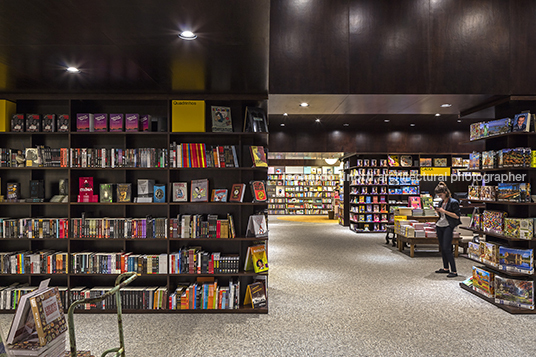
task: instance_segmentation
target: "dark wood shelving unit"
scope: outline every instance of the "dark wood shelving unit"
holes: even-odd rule
[[[495,151],[508,148],[525,147],[536,148],[536,132],[510,132],[470,141],[471,142],[484,142],[484,151]],[[477,203],[488,209],[503,211],[507,213],[507,217],[528,218],[536,216],[536,203],[528,202],[490,201],[466,198],[461,201],[465,203]],[[536,250],[536,240],[529,240],[509,237],[504,235],[468,227],[460,227],[486,237],[486,241],[513,248]],[[496,118],[513,117],[525,109],[533,112],[536,108],[536,100],[515,100],[511,98],[494,106]],[[512,314],[535,314],[534,310],[495,303],[495,299],[491,299],[481,294],[464,284],[459,284],[462,288],[487,301]],[[505,167],[474,170],[466,170],[470,172],[489,172],[522,171],[527,172],[527,177],[524,182],[530,183],[532,188],[536,182],[536,168],[524,167]],[[498,276],[504,276],[514,279],[527,280],[532,281],[534,287],[536,280],[536,275],[505,271],[484,262],[469,258],[473,261],[478,262]],[[494,180],[488,185],[495,185]]]
[[[0,274],[3,286],[15,283],[37,285],[41,277],[52,277],[52,284],[71,289],[77,287],[113,286],[114,274],[71,274],[72,254],[87,251],[102,253],[122,251],[150,255],[171,254],[186,246],[200,246],[204,251],[240,255],[239,266],[243,268],[248,247],[258,240],[267,242],[268,238],[244,237],[250,215],[266,211],[267,202],[254,202],[249,184],[253,180],[267,180],[267,168],[253,167],[249,147],[254,145],[268,147],[269,133],[242,133],[245,108],[249,106],[266,106],[267,95],[183,96],[193,100],[205,100],[205,123],[208,131],[211,127],[210,106],[230,106],[234,132],[171,132],[172,97],[109,96],[83,95],[60,100],[55,96],[23,95],[17,101],[17,113],[70,114],[71,132],[0,132],[0,147],[18,149],[43,145],[53,148],[156,148],[169,149],[172,143],[204,143],[209,147],[213,145],[235,145],[240,167],[212,168],[189,168],[155,167],[148,168],[128,167],[107,168],[49,167],[0,168],[1,192],[6,192],[7,182],[20,182],[22,197],[29,196],[29,180],[40,179],[45,182],[45,201],[56,194],[59,179],[69,179],[69,203],[37,202],[0,202],[0,217],[21,218],[32,217],[67,218],[72,229],[72,219],[79,219],[84,212],[87,218],[138,218],[148,216],[171,219],[183,214],[217,215],[221,220],[232,214],[237,238],[45,238],[0,238],[0,252],[49,250],[67,252],[69,274]],[[138,179],[154,179],[156,184],[166,184],[166,203],[161,203],[105,203],[77,202],[79,177],[94,177],[94,190],[97,195],[101,183],[132,183],[132,201],[134,201]],[[167,119],[168,130],[164,132],[76,132],[76,113],[139,113]],[[172,202],[171,182],[187,182],[189,197],[191,180],[209,179],[209,199],[212,188],[227,188],[230,196],[232,184],[246,183],[244,202]],[[134,286],[164,286],[170,295],[180,283],[194,283],[197,277],[216,277],[220,286],[226,286],[230,279],[240,282],[240,299],[242,304],[247,287],[261,274],[242,272],[234,274],[171,274],[169,265],[167,274],[141,274]],[[122,310],[127,313],[268,313],[268,308],[253,309],[242,306],[238,309],[191,310],[167,310],[167,301],[165,310]],[[76,313],[109,313],[102,310],[76,310]],[[0,310],[1,313],[13,313],[13,310]]]

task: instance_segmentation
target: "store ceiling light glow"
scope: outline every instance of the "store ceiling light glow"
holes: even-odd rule
[[[180,38],[184,40],[194,40],[198,37],[193,32],[189,31],[183,31],[178,35],[179,37]]]
[[[288,115],[288,113],[283,113],[283,116],[287,117]]]
[[[347,127],[351,124],[348,123],[344,123],[343,126]]]
[[[384,122],[387,123],[391,121],[389,119],[385,119]]]
[[[436,113],[435,116],[438,117],[442,115],[440,113]]]
[[[411,123],[410,126],[413,127],[416,125],[413,123]]]
[[[283,127],[285,126],[285,123],[281,123],[280,126]]]
[[[321,120],[318,118],[314,120],[316,121],[314,122],[320,123]]]
[[[308,103],[304,102],[303,102],[298,106],[303,107],[307,107],[310,105]]]
[[[70,73],[78,73],[81,71],[78,68],[74,67],[68,67],[66,70]]]
[[[445,103],[441,105],[441,107],[446,108],[447,108],[452,106],[453,105],[449,103]]]

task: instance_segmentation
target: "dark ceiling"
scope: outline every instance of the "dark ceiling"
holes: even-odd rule
[[[25,0],[0,0],[0,93],[134,93],[157,94],[179,93],[242,94],[268,94],[268,64],[270,0],[228,0],[224,1],[202,0],[191,1],[179,0],[94,0],[90,1],[52,0],[43,1]],[[189,29],[199,35],[196,41],[185,41],[178,38],[178,33]],[[69,65],[81,68],[81,73],[74,75],[64,71]]]

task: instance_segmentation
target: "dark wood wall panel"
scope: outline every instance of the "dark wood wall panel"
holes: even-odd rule
[[[349,10],[349,22],[350,28],[349,44],[350,66],[350,93],[366,93],[370,94],[387,93],[409,94],[420,93],[427,93],[429,80],[428,63],[429,0],[364,0],[362,1],[350,1]]]
[[[536,32],[534,28],[534,24],[536,17],[536,2],[532,0],[510,0],[510,6],[511,10],[510,14],[511,18],[510,49],[511,85],[511,94],[531,94],[536,93],[536,81],[532,79],[536,78],[536,67],[534,63],[536,56]]]
[[[270,48],[270,92],[290,94],[295,93],[348,93],[348,0],[315,0],[303,1],[271,0]]]
[[[501,94],[507,94],[509,90],[509,36],[510,16],[509,1],[501,0],[451,0],[449,1],[430,1],[430,15],[431,27],[430,46],[431,92],[439,94],[443,93],[464,94],[480,93]]]
[[[410,131],[347,131],[311,132],[283,131],[271,131],[269,151],[276,152],[381,152],[404,153],[459,153],[477,151],[482,151],[484,147],[482,142],[468,143],[468,131],[452,130],[446,130],[433,133],[418,130]]]

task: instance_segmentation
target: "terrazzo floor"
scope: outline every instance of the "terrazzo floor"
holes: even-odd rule
[[[457,258],[459,277],[453,280],[432,272],[442,266],[439,253],[417,253],[415,258],[409,258],[408,249],[404,255],[385,243],[383,234],[356,234],[341,226],[333,225],[282,221],[271,217],[269,251],[270,268],[269,287],[269,315],[191,314],[144,314],[124,316],[127,356],[461,356],[534,355],[536,348],[536,315],[511,315],[461,289],[458,284],[471,272],[471,262],[463,258]],[[77,324],[78,347],[99,353],[116,345],[117,335],[114,315],[78,315],[74,316]],[[0,324],[6,327],[12,315],[0,315]]]

